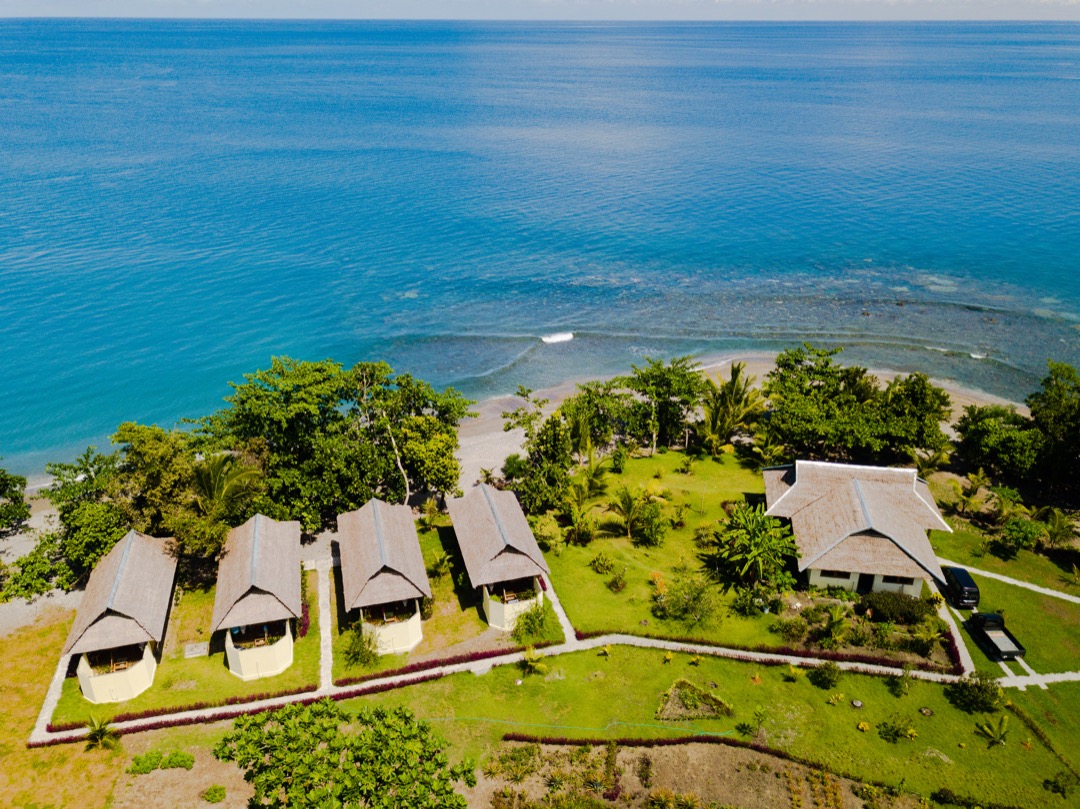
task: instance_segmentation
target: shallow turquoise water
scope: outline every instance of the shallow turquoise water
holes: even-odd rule
[[[214,409],[232,381],[279,353],[344,361],[378,358],[478,397],[626,368],[644,355],[778,348],[802,339],[848,344],[848,357],[868,364],[922,369],[1005,395],[1021,397],[1035,385],[1048,357],[1080,363],[1080,26],[991,24],[865,25],[612,25],[0,21],[0,451],[9,467],[31,473],[104,437],[124,418],[167,424]],[[574,331],[571,342],[543,344],[541,335]]]

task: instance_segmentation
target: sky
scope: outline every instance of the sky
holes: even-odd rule
[[[84,16],[98,17],[262,18],[591,20],[1057,20],[1080,21],[1080,0],[0,0],[0,17]]]

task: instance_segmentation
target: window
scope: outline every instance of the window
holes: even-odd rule
[[[914,578],[895,576],[882,576],[882,582],[886,584],[903,585],[912,585],[916,582]]]
[[[850,580],[851,574],[848,572],[833,570],[819,570],[819,576],[825,578],[843,580]]]

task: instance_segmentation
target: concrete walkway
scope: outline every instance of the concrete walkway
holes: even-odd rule
[[[332,642],[330,590],[329,574],[332,570],[332,563],[330,559],[322,559],[315,564],[315,568],[318,572],[318,598],[320,641],[320,689],[329,689],[332,685]]]
[[[995,573],[965,566],[939,557],[938,561],[942,566],[959,567],[967,569],[971,574],[996,580],[1048,596],[1075,603],[1080,605],[1080,597],[1012,578]]]

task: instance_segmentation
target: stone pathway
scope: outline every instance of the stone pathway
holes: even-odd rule
[[[332,569],[332,563],[330,559],[322,559],[315,563],[314,567],[318,572],[318,598],[320,641],[320,689],[324,690],[332,687],[332,629],[329,576]]]
[[[942,566],[963,567],[971,574],[996,580],[1045,595],[1080,604],[1080,597],[1040,586],[1024,581],[1015,579],[995,573],[965,566],[939,557],[938,561]]]

